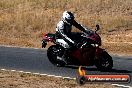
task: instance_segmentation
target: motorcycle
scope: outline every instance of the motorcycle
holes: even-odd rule
[[[107,70],[111,70],[113,66],[113,62],[112,58],[105,50],[105,49],[100,48],[101,44],[101,38],[97,33],[98,29],[99,31],[100,29],[99,25],[96,25],[96,27],[95,31],[92,30],[85,27],[84,26],[85,30],[89,30],[87,32],[77,33],[74,34],[75,40],[75,41],[79,43],[77,43],[77,48],[76,48],[73,50],[69,50],[69,45],[61,38],[56,38],[56,35],[51,33],[48,33],[43,35],[42,44],[42,48],[45,48],[48,42],[51,42],[55,45],[51,45],[48,49],[47,52],[47,56],[50,62],[54,65],[59,67],[60,66],[70,65],[85,66],[94,66],[94,64],[97,68],[97,69],[105,71]],[[65,63],[65,61],[61,59],[58,59],[58,57],[62,57],[65,52],[66,54],[66,59],[67,63]]]

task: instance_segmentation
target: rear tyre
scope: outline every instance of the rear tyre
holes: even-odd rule
[[[110,71],[111,70],[113,66],[113,62],[112,58],[107,52],[103,52],[100,57],[100,58],[97,59],[97,61],[95,61],[95,64],[98,69],[102,71]]]
[[[60,60],[57,59],[57,56],[62,57],[62,56],[64,53],[64,48],[58,45],[53,45],[49,47],[47,51],[47,56],[50,62],[54,65],[58,67],[62,67],[66,65],[64,61]]]

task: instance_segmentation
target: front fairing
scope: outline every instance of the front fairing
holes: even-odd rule
[[[100,47],[101,45],[101,39],[99,35],[93,31],[88,32],[90,33],[84,33],[86,37],[94,42],[94,43],[99,45]]]
[[[92,40],[92,41],[100,46],[101,46],[101,37],[94,31],[90,29],[85,26],[82,27],[86,30],[86,33],[84,33],[87,37],[87,38]]]
[[[95,33],[90,36],[88,37],[91,39],[97,44],[100,46],[101,46],[101,40],[100,36],[96,33]]]

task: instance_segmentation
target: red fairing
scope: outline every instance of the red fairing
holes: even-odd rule
[[[47,33],[43,33],[43,39],[49,42],[49,41],[53,41],[53,37],[49,37]]]
[[[79,49],[77,50],[72,52],[72,56],[78,59],[81,58],[81,53]]]
[[[53,38],[47,37],[48,42],[49,41],[53,41]]]
[[[43,33],[43,38],[44,40],[47,36],[47,33]]]
[[[101,45],[101,40],[100,36],[96,33],[95,33],[90,36],[88,38],[94,41],[98,44],[99,44],[100,47]]]
[[[96,56],[99,57],[100,55],[100,54],[105,50],[101,48],[97,48],[95,54],[96,52]]]

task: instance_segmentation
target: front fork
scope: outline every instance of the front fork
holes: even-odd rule
[[[96,50],[95,55],[96,58],[98,58],[102,55],[101,54],[106,50],[98,47]]]

